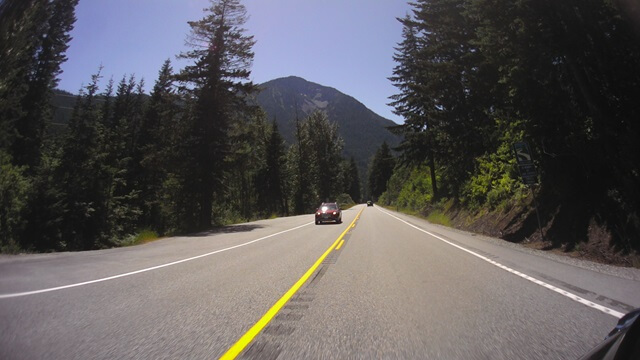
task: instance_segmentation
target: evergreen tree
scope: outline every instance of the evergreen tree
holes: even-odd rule
[[[403,40],[395,50],[394,58],[395,64],[393,76],[388,79],[398,88],[399,92],[389,98],[393,101],[389,104],[395,108],[394,113],[401,116],[405,119],[405,123],[392,131],[402,134],[404,138],[398,149],[401,153],[402,162],[408,164],[419,165],[425,162],[429,163],[433,193],[437,194],[436,166],[435,153],[438,146],[435,142],[435,125],[430,123],[429,119],[424,110],[425,106],[435,106],[430,97],[421,90],[419,80],[419,69],[420,55],[422,43],[418,32],[419,25],[411,16],[407,15],[403,18],[397,20],[403,24]]]
[[[29,180],[24,174],[25,170],[25,166],[16,166],[12,164],[10,156],[0,149],[0,252],[14,252],[18,250],[26,224],[24,216],[28,202],[28,195],[32,185]]]
[[[138,146],[139,130],[141,125],[143,113],[143,81],[137,82],[132,74],[129,78],[123,77],[119,83],[115,96],[113,107],[113,116],[111,120],[105,119],[101,134],[101,153],[104,154],[103,171],[109,174],[110,183],[108,187],[106,220],[109,225],[110,235],[114,242],[134,232],[138,226],[138,220],[141,215],[144,199],[140,198],[142,149]]]
[[[69,34],[75,21],[74,10],[78,0],[44,0],[26,1],[17,5],[15,1],[6,0],[0,7],[0,16],[3,30],[0,36],[0,52],[3,60],[0,68],[0,120],[3,130],[0,139],[6,146],[10,145],[13,161],[21,165],[27,165],[32,168],[38,165],[45,126],[51,117],[50,104],[51,92],[57,84],[61,63],[66,60],[65,54],[70,38]]]
[[[303,214],[314,210],[317,202],[317,194],[312,184],[313,177],[310,171],[312,156],[311,158],[309,133],[304,129],[304,123],[299,120],[297,115],[295,120],[296,126],[296,144],[290,147],[289,155],[290,173],[292,174],[293,206],[295,214]]]
[[[11,154],[13,144],[16,140],[17,134],[16,125],[19,119],[25,117],[25,111],[22,107],[22,100],[27,94],[30,73],[35,66],[37,53],[40,43],[41,35],[46,32],[47,16],[47,5],[45,0],[5,0],[0,3],[0,60],[0,112],[0,148]]]
[[[361,183],[359,173],[354,157],[351,157],[350,161],[347,168],[347,182],[346,191],[357,204],[362,200],[361,191]]]
[[[343,147],[343,141],[338,132],[337,124],[330,122],[325,112],[315,111],[301,122],[296,117],[296,143],[290,148],[289,157],[289,168],[292,175],[293,205],[295,214],[307,213],[314,210],[320,202],[333,201],[344,191],[344,172],[342,168],[343,160],[341,154]]]
[[[242,117],[235,114],[247,111],[246,96],[256,90],[255,86],[249,81],[250,69],[253,57],[252,47],[254,43],[253,37],[244,35],[245,31],[242,27],[246,20],[246,9],[238,0],[212,0],[206,16],[202,20],[188,23],[191,27],[190,45],[195,48],[191,51],[181,54],[182,58],[196,61],[193,65],[186,66],[177,77],[185,85],[182,89],[190,103],[192,122],[191,142],[192,152],[188,160],[195,161],[191,167],[192,184],[196,202],[194,210],[197,214],[196,228],[206,228],[211,226],[214,198],[221,199],[225,166],[224,159],[230,153],[227,141],[231,120]]]
[[[479,50],[489,64],[494,66],[499,77],[492,92],[497,102],[496,108],[503,110],[505,117],[521,118],[527,138],[539,155],[543,191],[565,205],[560,208],[572,212],[567,204],[587,202],[598,206],[576,206],[583,215],[565,215],[575,220],[587,217],[607,218],[615,237],[625,238],[621,242],[628,245],[640,225],[638,214],[640,207],[640,180],[638,176],[640,160],[640,145],[635,139],[640,134],[639,115],[637,103],[640,80],[640,39],[621,2],[597,0],[556,2],[552,1],[522,1],[516,2],[473,0],[469,12],[482,19],[478,31]]]
[[[56,164],[57,153],[42,155],[45,128],[52,115],[50,101],[52,90],[56,87],[61,63],[66,60],[65,54],[75,19],[74,11],[78,0],[2,0],[0,4],[0,80],[0,152],[5,180],[9,176],[15,176],[13,186],[3,183],[0,187],[4,199],[20,198],[20,203],[24,205],[17,218],[15,203],[6,203],[10,215],[7,221],[0,216],[3,227],[2,232],[7,231],[13,243],[27,249],[42,250],[55,249],[59,236],[60,205],[56,184],[52,180],[53,168]],[[14,165],[5,164],[8,158]],[[41,163],[43,156],[47,161]],[[52,151],[56,148],[49,146]]]
[[[264,166],[257,175],[256,187],[258,188],[258,202],[259,208],[267,212],[265,215],[270,215],[274,213],[281,214],[286,213],[285,197],[283,173],[284,173],[285,151],[284,140],[280,134],[277,125],[274,119],[271,127],[265,149],[265,161]]]
[[[404,40],[396,50],[395,59],[398,63],[391,79],[401,92],[391,98],[397,113],[406,117],[403,129],[407,136],[401,148],[412,161],[420,163],[428,160],[432,173],[432,184],[436,194],[436,159],[447,164],[440,169],[448,187],[447,192],[456,196],[467,173],[473,169],[473,157],[484,152],[488,120],[483,103],[484,91],[480,86],[483,82],[483,67],[477,60],[479,55],[475,46],[475,21],[465,13],[465,0],[449,0],[429,1],[416,1],[414,16],[402,19]]]
[[[309,115],[303,124],[303,129],[307,133],[308,145],[307,151],[310,153],[311,163],[310,173],[311,175],[311,182],[316,191],[318,198],[315,202],[335,201],[336,197],[343,191],[340,180],[340,165],[343,160],[341,155],[343,147],[343,141],[338,132],[338,128],[336,123],[331,123],[325,113],[320,111],[316,111]]]
[[[28,197],[28,208],[24,215],[26,226],[20,240],[20,247],[27,250],[44,252],[64,250],[69,250],[63,242],[62,233],[62,224],[66,214],[65,208],[64,187],[58,173],[61,160],[61,150],[58,143],[46,143],[46,149],[43,153],[40,163],[32,177],[32,190]]]
[[[225,176],[225,196],[224,201],[228,206],[220,211],[218,217],[224,217],[217,221],[228,222],[240,219],[244,220],[267,215],[266,210],[265,178],[267,158],[266,154],[272,127],[266,120],[266,114],[258,107],[253,112],[249,113],[242,119],[233,123],[230,134],[231,151],[226,161],[227,169]]]
[[[400,92],[390,99],[397,113],[406,118],[399,130],[406,136],[400,148],[402,161],[429,165],[433,194],[459,199],[462,193],[489,194],[487,189],[480,191],[477,187],[490,179],[510,179],[509,167],[494,159],[503,159],[505,146],[526,139],[537,154],[543,187],[541,193],[559,209],[554,219],[572,218],[570,228],[581,228],[593,218],[604,219],[626,249],[639,228],[640,190],[639,165],[640,143],[634,140],[640,133],[637,100],[639,91],[640,45],[638,27],[630,20],[637,12],[627,2],[596,0],[579,1],[527,0],[513,2],[505,0],[420,0],[415,2],[413,15],[400,20],[404,27],[403,40],[396,49],[394,75],[391,80]],[[492,193],[493,201],[510,192]],[[505,128],[522,129],[510,134],[503,133]],[[569,204],[601,204],[585,206],[578,205],[572,210]],[[441,186],[436,187],[436,170]]]
[[[49,17],[47,22],[46,31],[40,34],[39,47],[35,56],[35,63],[28,81],[28,90],[26,95],[22,100],[22,108],[26,111],[25,116],[17,121],[16,126],[17,134],[16,141],[13,145],[13,153],[17,163],[34,167],[39,164],[42,141],[46,124],[51,121],[52,115],[50,101],[53,89],[57,86],[58,80],[57,76],[61,73],[60,66],[66,59],[65,53],[71,38],[69,34],[75,22],[75,10],[78,0],[52,0],[47,3],[47,13]]]
[[[70,121],[68,132],[64,140],[62,151],[62,157],[56,171],[56,181],[61,189],[62,205],[64,213],[64,217],[60,225],[60,248],[67,250],[86,250],[98,248],[105,239],[105,234],[108,230],[106,220],[108,191],[110,184],[110,176],[105,174],[104,157],[100,147],[100,139],[101,135],[98,126],[99,113],[97,109],[96,98],[100,74],[92,75],[92,81],[79,96]]]
[[[177,165],[181,130],[178,122],[180,110],[178,104],[173,82],[173,71],[170,60],[168,58],[163,64],[150,96],[149,102],[146,108],[140,130],[139,141],[139,146],[142,156],[140,163],[141,173],[139,185],[141,190],[140,198],[144,200],[142,226],[149,226],[162,234],[171,228],[176,229],[178,225],[174,215],[178,210],[172,207],[176,200],[171,200],[171,192],[166,192],[165,185],[171,174],[176,172]]]
[[[388,181],[391,177],[396,164],[396,160],[391,153],[391,150],[386,142],[383,143],[374,156],[371,163],[369,173],[369,193],[373,200],[377,200],[378,198],[386,189]]]

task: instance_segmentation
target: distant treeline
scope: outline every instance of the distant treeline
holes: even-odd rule
[[[640,248],[640,8],[639,2],[616,0],[416,0],[411,14],[399,20],[403,26],[403,40],[396,49],[394,74],[391,79],[399,92],[391,99],[396,113],[404,117],[405,123],[396,129],[405,139],[399,149],[402,155],[381,202],[422,211],[446,200],[468,209],[493,209],[513,206],[529,196],[529,190],[521,183],[512,147],[515,142],[527,141],[532,148],[539,175],[543,227],[554,242],[582,241],[588,237],[589,226],[592,221],[608,229],[617,247],[626,251]],[[562,225],[566,231],[554,232],[554,226]]]
[[[160,235],[203,230],[221,224],[277,215],[310,213],[325,199],[347,203],[361,198],[359,175],[353,159],[341,158],[342,142],[335,127],[324,113],[317,112],[296,121],[296,141],[290,148],[286,147],[274,121],[267,120],[262,110],[246,102],[258,89],[249,80],[254,40],[241,30],[246,18],[245,8],[236,0],[214,0],[201,21],[191,22],[190,50],[178,56],[192,61],[190,65],[174,73],[169,59],[164,63],[150,95],[143,94],[144,81],[124,76],[118,83],[108,79],[102,89],[100,70],[94,75],[73,102],[70,119],[67,125],[56,123],[51,101],[75,19],[74,10],[78,0],[6,0],[0,3],[0,100],[0,248],[3,252],[80,250],[104,248],[128,243],[136,233],[154,231]]]

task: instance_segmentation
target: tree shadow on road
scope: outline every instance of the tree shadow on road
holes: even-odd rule
[[[204,237],[217,234],[224,234],[237,233],[248,232],[265,227],[261,225],[251,224],[240,224],[234,225],[222,226],[207,230],[195,233],[186,234],[182,236],[189,237]]]

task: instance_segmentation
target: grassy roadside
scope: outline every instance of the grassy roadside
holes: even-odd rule
[[[154,231],[146,229],[147,230],[143,230],[136,234],[128,237],[120,243],[121,248],[122,247],[141,245],[161,239],[158,234]]]

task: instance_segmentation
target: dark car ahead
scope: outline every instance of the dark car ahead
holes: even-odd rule
[[[373,202],[370,200],[368,201],[367,202],[367,206],[373,206]]]
[[[337,203],[322,203],[320,207],[317,210],[315,214],[315,221],[316,225],[320,224],[324,222],[335,222],[339,224],[342,223],[341,211]]]

